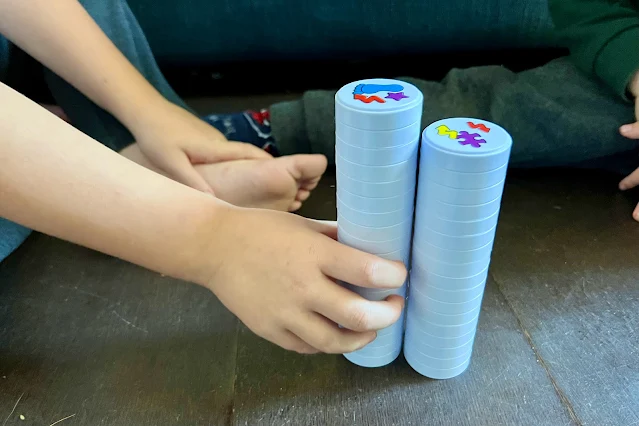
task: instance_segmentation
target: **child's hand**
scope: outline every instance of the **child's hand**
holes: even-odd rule
[[[238,142],[229,142],[217,129],[196,117],[187,111],[171,103],[163,101],[156,110],[146,116],[143,120],[131,126],[135,138],[142,152],[152,164],[166,173],[175,180],[199,190],[213,194],[213,191],[201,175],[196,172],[193,166],[197,164],[204,164],[241,159],[260,159],[271,158],[270,154],[252,145]]]
[[[619,184],[619,189],[623,191],[631,189],[639,185],[639,167],[629,175],[622,180]],[[639,223],[639,203],[635,208],[632,215],[635,220]]]
[[[398,320],[404,304],[403,297],[393,296],[382,302],[369,301],[335,283],[339,280],[366,287],[385,288],[399,288],[404,282],[408,273],[401,263],[388,261],[335,242],[336,228],[326,223],[306,219],[292,214],[261,210],[231,208],[224,208],[216,218],[219,224],[214,231],[211,250],[203,261],[213,266],[213,273],[203,279],[217,296],[247,327],[260,336],[286,349],[304,353],[348,353],[363,347],[376,337],[375,331],[389,326]],[[215,241],[222,242],[215,247]]]
[[[620,128],[620,132],[622,135],[631,139],[639,139],[639,71],[638,71],[632,81],[629,88],[631,93],[635,96],[635,111],[637,122],[625,125]],[[638,168],[625,178],[619,183],[619,188],[622,190],[626,190],[631,189],[639,185],[639,168]],[[639,221],[639,203],[633,213],[633,218],[637,221]]]
[[[620,133],[624,136],[631,139],[639,139],[639,70],[635,75],[629,87],[630,92],[635,98],[635,109],[636,121],[635,123],[623,125],[620,129]]]
[[[639,167],[630,174],[622,180],[619,184],[619,189],[623,191],[628,190],[634,188],[639,185]],[[635,208],[632,215],[635,220],[639,223],[639,203]]]

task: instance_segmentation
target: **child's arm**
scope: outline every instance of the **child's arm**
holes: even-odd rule
[[[550,0],[550,11],[560,39],[570,50],[572,59],[584,71],[601,79],[617,94],[625,99],[629,99],[629,84],[633,76],[639,69],[639,11],[631,6],[628,0],[617,1],[609,0]]]
[[[400,287],[407,275],[404,266],[343,246],[325,235],[333,232],[330,226],[285,213],[236,208],[144,168],[109,150],[6,86],[0,83],[0,215],[36,230],[80,244],[166,274],[207,286],[254,332],[286,348],[299,351],[349,352],[365,345],[375,337],[374,332],[395,322],[399,317],[403,301],[399,296],[383,302],[370,302],[339,286],[330,279],[338,279],[365,286],[378,287]],[[353,331],[338,328],[336,323],[342,324]]]
[[[203,191],[210,191],[210,187],[192,166],[190,160],[203,163],[242,158],[268,158],[267,154],[253,146],[241,144],[229,144],[220,132],[185,111],[166,101],[123,55],[107,37],[76,0],[32,0],[26,1],[0,0],[0,32],[75,87],[98,105],[112,114],[132,132],[143,152],[153,164],[177,180]]]

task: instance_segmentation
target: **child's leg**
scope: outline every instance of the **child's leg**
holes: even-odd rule
[[[168,100],[180,106],[188,109],[186,105],[170,86],[159,69],[146,38],[130,8],[125,0],[79,0],[96,22],[124,55],[153,86]],[[56,100],[63,109],[75,127],[114,150],[119,151],[133,142],[133,137],[130,133],[118,120],[95,104],[72,86],[52,72],[45,70],[45,76],[50,89]]]
[[[618,135],[618,126],[633,121],[633,107],[615,98],[606,89],[577,71],[567,59],[558,59],[538,68],[520,73],[514,73],[502,67],[494,66],[452,70],[442,82],[423,81],[409,78],[405,80],[417,86],[424,94],[423,126],[442,118],[453,116],[468,116],[492,121],[503,126],[513,135],[514,143],[510,165],[517,167],[579,166],[595,160],[626,153],[634,149],[634,144]],[[304,94],[301,100],[273,105],[270,110],[272,130],[275,142],[283,155],[298,152],[323,153],[334,164],[334,91],[311,91]],[[634,162],[635,156],[624,155]]]

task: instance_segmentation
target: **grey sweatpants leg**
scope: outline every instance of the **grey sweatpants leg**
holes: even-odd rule
[[[451,116],[466,116],[495,122],[511,133],[514,142],[510,166],[521,168],[563,166],[610,167],[612,161],[616,170],[626,172],[631,165],[639,165],[634,149],[635,144],[621,137],[618,132],[619,125],[634,121],[633,106],[614,97],[606,88],[582,74],[567,59],[561,58],[535,69],[514,73],[502,67],[490,66],[453,70],[440,82],[401,78],[417,86],[424,93],[423,125]],[[334,164],[334,91],[311,91],[304,94],[301,100],[276,104],[271,107],[271,119],[275,140],[284,155],[296,152],[319,153],[328,156],[330,164]],[[618,160],[627,160],[623,165]]]
[[[185,104],[169,85],[162,74],[155,60],[146,38],[136,19],[125,0],[80,0],[82,4],[96,22],[117,47],[148,81],[168,100],[187,109]],[[73,123],[78,129],[114,150],[119,151],[133,142],[133,137],[127,129],[113,116],[96,105],[85,96],[52,72],[45,70],[45,76],[49,87],[58,104],[62,107]]]

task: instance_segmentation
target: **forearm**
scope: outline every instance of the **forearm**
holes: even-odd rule
[[[109,150],[73,128],[11,89],[0,83],[0,215],[29,227],[182,279],[200,281],[196,261],[205,247],[211,244],[216,213],[224,206],[214,198],[170,180],[140,166]]]
[[[68,82],[131,129],[142,118],[140,114],[148,114],[163,98],[122,54],[76,0],[0,0],[0,32]]]

